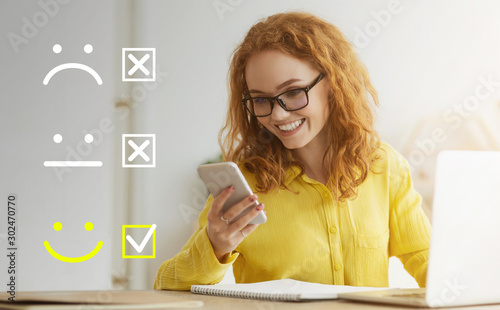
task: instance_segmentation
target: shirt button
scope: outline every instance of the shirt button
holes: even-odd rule
[[[335,265],[334,269],[337,271],[340,271],[342,269],[342,265],[340,264],[336,264],[338,265]]]
[[[337,232],[337,228],[335,227],[331,227],[329,230],[331,234],[336,234]]]
[[[324,191],[323,196],[325,199],[328,199],[332,196],[327,192],[325,192]]]

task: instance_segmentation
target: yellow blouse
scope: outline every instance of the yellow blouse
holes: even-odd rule
[[[294,167],[287,172],[287,186],[298,194],[282,189],[275,189],[266,194],[258,194],[260,202],[264,203],[268,221],[245,238],[222,264],[217,260],[206,232],[207,213],[214,198],[209,198],[199,217],[199,227],[180,252],[160,266],[154,285],[155,289],[189,290],[192,284],[215,284],[222,280],[228,267],[232,264],[236,283],[246,283],[288,278],[316,283],[362,286],[388,286],[388,258],[395,255],[401,260],[405,268],[416,280],[420,286],[425,286],[430,236],[430,224],[421,207],[421,197],[413,188],[408,162],[388,144],[383,143],[377,152],[382,157],[374,163],[366,179],[358,188],[358,198],[341,202],[335,201],[326,186],[304,175],[300,176],[300,168]],[[243,169],[243,173],[254,192],[256,181],[254,175]]]

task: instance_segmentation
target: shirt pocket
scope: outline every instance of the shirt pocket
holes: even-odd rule
[[[355,258],[356,280],[356,286],[372,286],[377,287],[384,286],[388,286],[388,255],[389,229],[384,232],[379,234],[373,235],[356,234],[354,239],[355,247]]]

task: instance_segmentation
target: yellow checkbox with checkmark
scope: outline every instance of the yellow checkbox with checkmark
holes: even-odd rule
[[[155,258],[156,252],[156,223],[151,225],[122,225],[122,258]],[[147,244],[151,241],[152,246],[151,250],[151,254],[145,255],[143,253]],[[138,233],[142,232],[147,230],[146,234],[138,244],[137,241],[141,238],[137,238]],[[132,248],[135,254],[127,254],[127,248]],[[128,232],[132,232],[136,233],[136,239],[134,239]]]

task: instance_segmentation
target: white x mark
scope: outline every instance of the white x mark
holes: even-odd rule
[[[146,161],[149,162],[150,158],[143,151],[150,143],[149,139],[148,141],[147,139],[141,146],[137,146],[132,140],[128,140],[128,144],[135,150],[134,153],[129,156],[128,159],[129,162],[132,161],[139,155]]]
[[[143,65],[150,57],[150,55],[148,54],[144,55],[140,60],[137,60],[132,54],[128,54],[128,57],[135,65],[128,71],[128,75],[131,75],[135,73],[138,69],[142,71],[145,75],[149,75],[150,73],[150,71]]]

